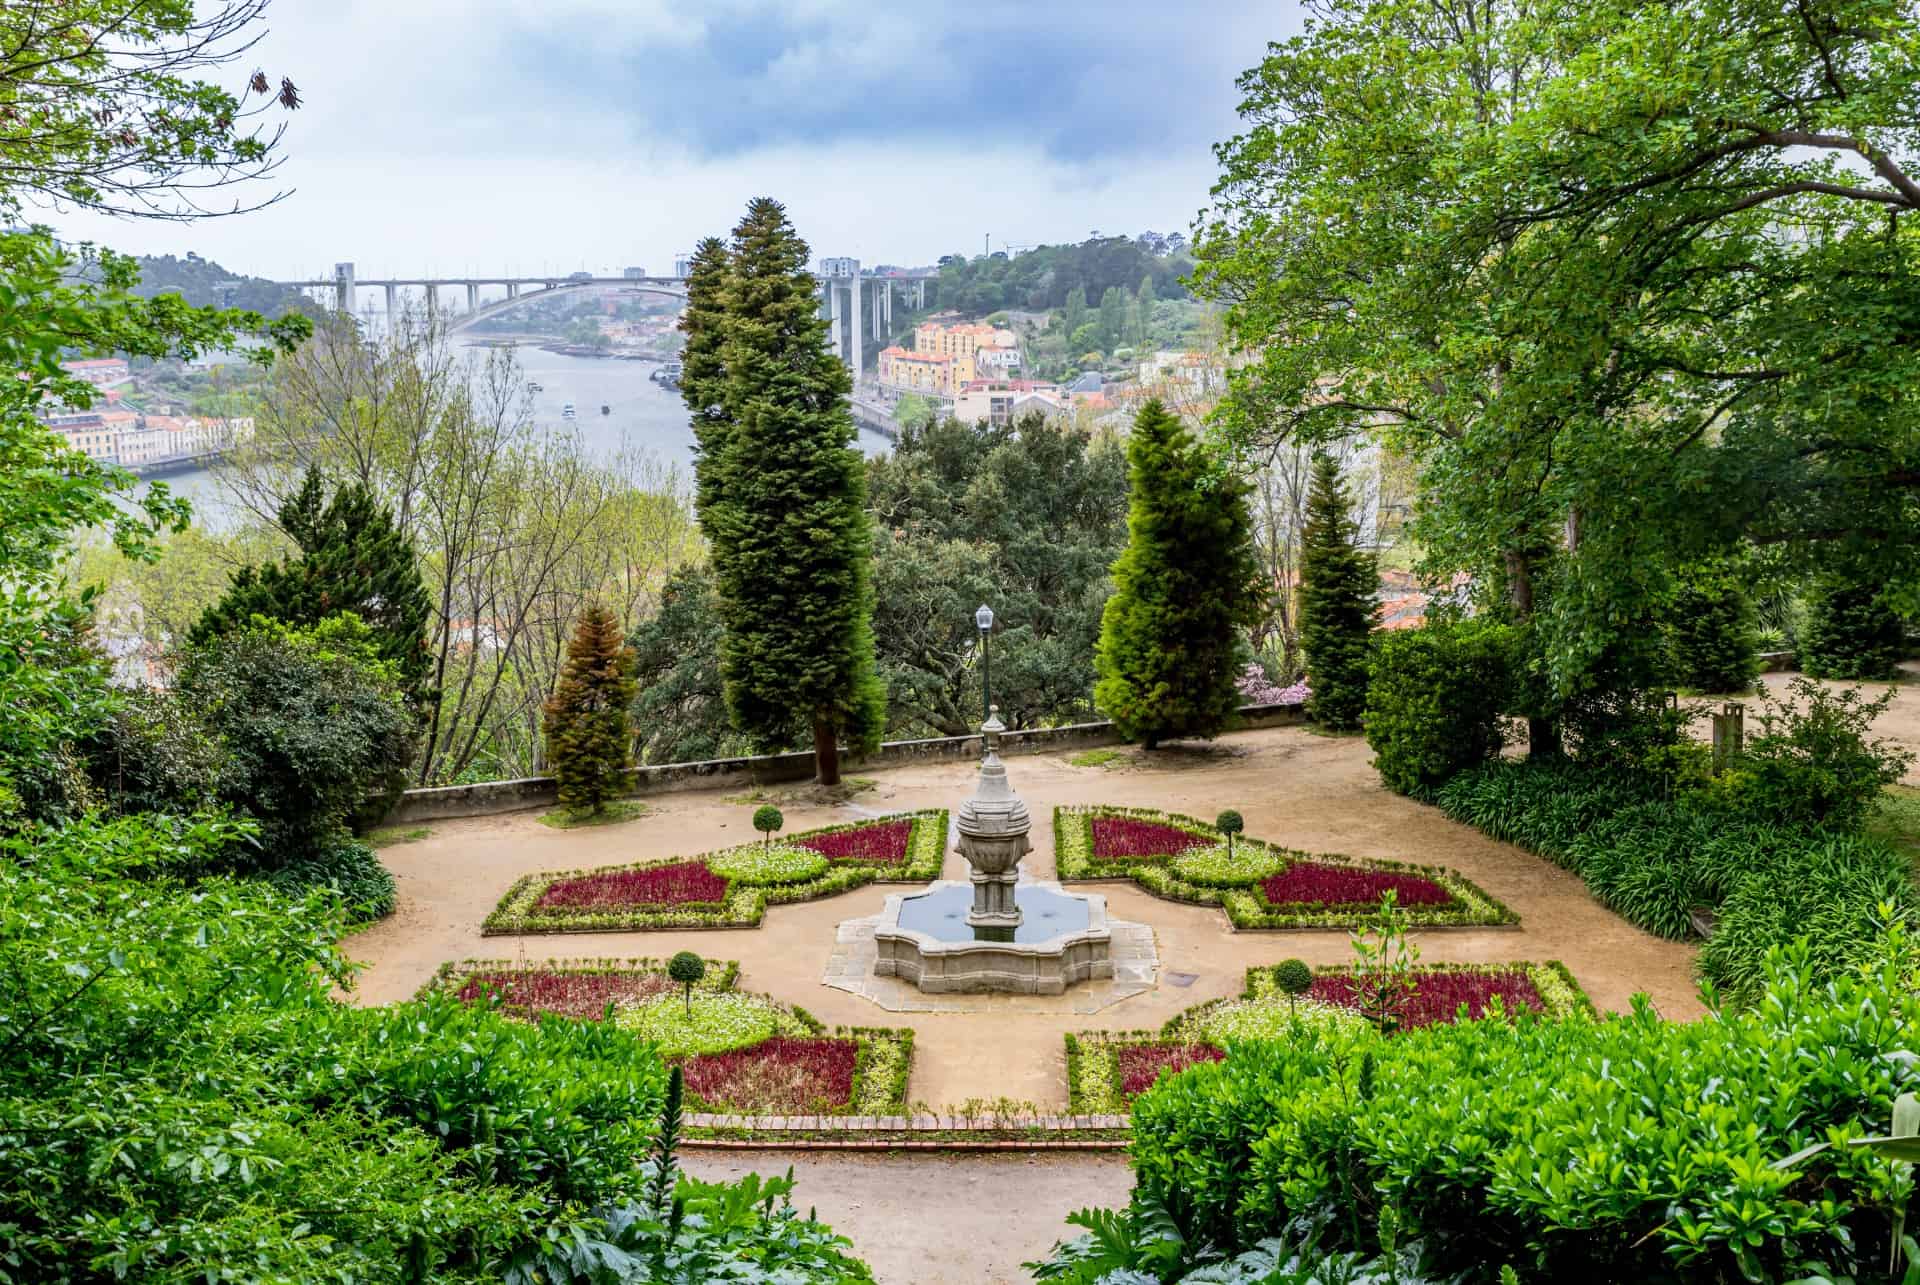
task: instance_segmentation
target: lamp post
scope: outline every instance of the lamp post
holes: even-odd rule
[[[990,675],[990,640],[994,614],[991,608],[983,604],[975,612],[975,623],[981,635],[983,666],[983,718],[990,719],[992,714]]]

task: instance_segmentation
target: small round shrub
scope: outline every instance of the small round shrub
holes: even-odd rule
[[[809,848],[784,843],[777,848],[767,844],[757,849],[749,845],[708,858],[706,865],[716,874],[728,880],[752,886],[767,886],[797,883],[817,878],[828,869],[829,859],[825,854]]]
[[[1881,603],[1878,587],[1831,581],[1817,589],[1808,604],[1807,618],[1801,633],[1799,660],[1802,670],[1812,677],[1851,680],[1893,678],[1905,643],[1902,620]]]
[[[691,989],[704,978],[706,971],[705,959],[693,952],[681,950],[669,960],[667,972],[670,979],[683,985],[685,1004],[690,1017],[691,1011]]]
[[[1274,978],[1277,988],[1291,997],[1296,998],[1305,994],[1311,989],[1314,979],[1310,966],[1298,958],[1289,958],[1274,968]]]
[[[1496,756],[1502,745],[1500,716],[1510,694],[1511,631],[1491,623],[1472,620],[1385,633],[1377,639],[1363,723],[1382,784],[1399,793],[1424,798],[1458,773]]]
[[[1215,828],[1227,837],[1227,847],[1230,856],[1233,850],[1235,837],[1244,831],[1244,820],[1237,810],[1228,809],[1219,813],[1215,822]]]
[[[1753,606],[1741,588],[1730,580],[1709,577],[1681,586],[1672,605],[1666,629],[1673,677],[1679,684],[1705,693],[1743,692],[1752,688],[1759,670],[1757,625]]]
[[[765,835],[765,842],[770,843],[772,834],[779,831],[784,826],[784,816],[780,809],[772,805],[761,805],[753,814],[752,823],[755,829]]]

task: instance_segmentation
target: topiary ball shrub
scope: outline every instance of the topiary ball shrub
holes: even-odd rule
[[[1240,813],[1235,810],[1229,809],[1219,813],[1215,822],[1215,828],[1227,837],[1228,853],[1232,854],[1235,836],[1244,831],[1244,821]]]
[[[1461,771],[1497,756],[1503,743],[1500,718],[1511,691],[1511,631],[1499,625],[1473,620],[1381,634],[1376,644],[1364,720],[1366,738],[1375,755],[1374,764],[1386,788],[1415,797],[1426,797]]]
[[[1708,694],[1750,691],[1759,673],[1758,632],[1753,605],[1739,586],[1726,579],[1704,578],[1682,586],[1675,597],[1666,626],[1673,677],[1679,684]]]
[[[764,835],[764,842],[770,843],[772,834],[779,831],[784,826],[784,816],[780,809],[772,805],[761,805],[753,814],[752,823],[755,829]]]
[[[681,951],[672,956],[668,964],[668,975],[672,981],[682,983],[687,1013],[691,1015],[691,989],[705,977],[706,963],[702,957],[690,951]]]
[[[1276,966],[1273,973],[1276,986],[1293,1001],[1304,995],[1312,988],[1314,977],[1310,966],[1298,958],[1290,958]]]
[[[1817,678],[1858,680],[1895,678],[1904,645],[1904,629],[1901,619],[1881,604],[1879,587],[1829,581],[1816,590],[1808,604],[1806,621],[1801,632],[1799,662],[1804,673]]]

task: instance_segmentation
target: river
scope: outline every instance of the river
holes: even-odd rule
[[[689,475],[694,442],[688,414],[677,390],[663,388],[648,378],[657,367],[654,362],[561,355],[522,345],[517,353],[527,379],[543,387],[533,395],[533,421],[536,429],[562,425],[562,407],[570,400],[576,408],[575,428],[589,451],[608,460],[626,448],[641,447]],[[215,471],[201,469],[163,476],[171,491],[192,501],[197,523],[218,532],[232,525],[234,512]],[[886,438],[862,428],[856,444],[867,454],[883,454],[890,444]],[[464,344],[477,369],[486,360],[487,347],[478,344]]]

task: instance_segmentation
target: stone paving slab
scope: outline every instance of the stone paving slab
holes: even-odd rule
[[[842,921],[821,980],[826,986],[856,994],[891,1012],[1014,1013],[1086,1016],[1156,988],[1159,961],[1156,939],[1151,925],[1131,921],[1109,920],[1110,948],[1114,977],[1077,983],[1058,996],[1008,994],[924,993],[903,978],[874,976],[873,968],[878,954],[873,934],[882,914]]]

